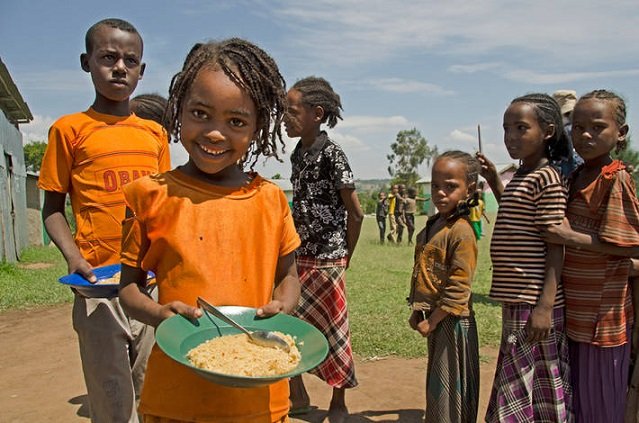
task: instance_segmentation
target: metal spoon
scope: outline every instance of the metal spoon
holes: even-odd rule
[[[290,347],[286,341],[271,331],[249,331],[245,328],[224,314],[215,307],[200,297],[197,297],[197,304],[202,308],[209,318],[208,313],[212,314],[218,318],[235,327],[245,333],[254,344],[272,348],[279,348],[287,352],[290,352]]]

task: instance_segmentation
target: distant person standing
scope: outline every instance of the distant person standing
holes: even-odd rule
[[[341,99],[328,82],[322,78],[308,77],[295,83],[287,95],[289,107],[284,126],[289,137],[300,139],[291,156],[293,191],[293,217],[302,242],[296,253],[296,259],[302,290],[300,302],[295,314],[319,329],[329,341],[329,351],[327,359],[319,366],[311,371],[333,388],[327,419],[332,423],[345,422],[348,416],[345,400],[345,390],[357,386],[350,338],[345,287],[345,275],[357,243],[364,218],[355,189],[354,178],[346,156],[340,147],[329,138],[327,133],[321,130],[321,125],[325,123],[332,129],[341,117]],[[291,415],[309,412],[310,400],[300,375],[291,379]]]
[[[396,242],[398,244],[402,243],[404,228],[406,227],[405,214],[405,206],[406,188],[404,184],[398,184],[398,191],[395,195],[396,199],[395,204],[394,214],[397,227]]]
[[[470,208],[470,212],[469,219],[475,233],[476,239],[479,240],[483,237],[483,227],[481,218],[485,216],[485,206],[483,186],[483,181],[479,181],[479,187],[475,195],[476,201],[476,205]]]
[[[413,237],[415,229],[415,216],[417,209],[417,190],[413,187],[409,187],[407,190],[407,195],[404,201],[404,215],[405,223],[407,228],[408,242],[409,245],[413,244]]]
[[[396,242],[397,230],[397,225],[395,213],[396,206],[397,200],[397,196],[399,188],[398,185],[391,185],[391,191],[388,196],[388,208],[389,232],[387,236],[387,241],[394,243]]]
[[[376,217],[378,228],[379,228],[380,244],[383,244],[385,239],[386,224],[386,220],[388,213],[388,207],[387,200],[385,192],[381,191],[378,195],[378,198],[376,206]]]
[[[557,161],[553,163],[559,167],[563,176],[567,179],[577,167],[583,163],[583,160],[574,149],[571,137],[572,117],[573,111],[577,101],[577,93],[573,90],[557,90],[552,95],[559,105],[562,116],[564,129],[568,138],[568,154],[562,157]]]

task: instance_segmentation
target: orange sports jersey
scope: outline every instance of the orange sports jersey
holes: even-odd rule
[[[94,267],[118,262],[121,242],[121,223],[124,219],[125,205],[122,190],[123,186],[143,176],[170,170],[170,159],[166,131],[156,122],[139,118],[132,114],[126,117],[101,114],[91,108],[87,111],[64,116],[56,121],[49,130],[48,144],[41,167],[38,185],[42,190],[69,194],[76,224],[75,240],[84,258]]]
[[[127,204],[136,216],[126,220],[123,226],[122,264],[155,271],[160,305],[177,300],[196,307],[196,296],[202,296],[215,305],[232,305],[259,307],[269,302],[273,296],[274,279],[279,258],[293,252],[300,244],[286,197],[279,187],[255,174],[251,183],[241,188],[228,188],[212,185],[193,178],[177,169],[169,172],[140,179],[124,189]],[[140,403],[141,414],[185,421],[235,422],[278,422],[287,417],[289,393],[288,381],[284,380],[269,386],[256,388],[232,388],[215,384],[202,378],[186,367],[172,360],[156,344],[149,358]]]

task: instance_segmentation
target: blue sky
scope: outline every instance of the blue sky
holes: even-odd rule
[[[94,22],[107,17],[119,17],[133,23],[144,37],[147,70],[135,94],[154,92],[166,95],[171,76],[177,71],[194,42],[238,36],[254,42],[274,56],[289,86],[300,78],[311,75],[326,77],[342,97],[344,121],[328,133],[341,144],[349,157],[357,179],[388,178],[386,157],[398,131],[415,127],[441,151],[454,148],[472,152],[477,150],[477,124],[481,125],[484,152],[500,164],[510,161],[502,141],[501,123],[503,112],[512,98],[531,92],[552,92],[557,89],[574,89],[580,94],[602,87],[620,92],[627,100],[631,133],[639,121],[639,10],[636,0],[602,2],[589,0],[487,1],[436,1],[274,0],[194,1],[139,0],[100,2],[85,1],[3,0],[0,9],[0,55],[35,117],[33,124],[20,126],[26,140],[45,139],[48,128],[56,117],[88,108],[94,95],[89,76],[79,68],[79,56],[84,50],[84,33]],[[296,141],[287,139],[287,154],[283,164],[271,160],[255,168],[265,176],[290,176],[288,156]],[[179,146],[172,149],[174,165],[185,162],[186,156]],[[423,177],[427,171],[425,164],[420,170]]]

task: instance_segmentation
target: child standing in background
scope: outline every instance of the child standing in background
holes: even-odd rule
[[[345,274],[357,244],[363,219],[363,215],[355,189],[353,174],[346,156],[340,147],[328,138],[327,133],[321,130],[321,125],[327,123],[331,129],[341,117],[341,101],[328,82],[321,78],[309,77],[296,82],[287,95],[289,107],[285,125],[288,137],[300,139],[291,156],[293,192],[293,215],[302,243],[296,253],[296,257],[302,288],[301,300],[295,314],[318,328],[328,338],[329,350],[327,359],[312,372],[334,388],[327,417],[331,423],[344,422],[348,416],[345,400],[345,389],[357,386],[350,339],[345,286]],[[310,400],[301,376],[291,379],[292,413],[308,412],[310,405]]]
[[[286,104],[284,81],[273,59],[258,47],[244,40],[230,39],[200,45],[188,55],[182,71],[175,75],[171,83],[167,120],[171,134],[182,143],[189,156],[187,164],[160,175],[141,179],[126,187],[127,215],[123,228],[121,300],[126,310],[138,319],[154,326],[177,313],[190,318],[201,317],[201,311],[194,306],[199,295],[216,305],[236,305],[256,308],[259,317],[291,312],[297,306],[300,290],[293,253],[300,243],[285,195],[277,186],[253,172],[244,172],[243,165],[248,162],[253,166],[260,155],[277,157],[278,146],[283,145],[279,129]],[[181,421],[240,422],[286,422],[289,408],[288,380],[257,388],[234,388],[211,383],[167,356],[155,345],[149,359],[147,374],[140,401],[140,410],[145,422]],[[147,270],[154,270],[157,279],[159,303],[155,303],[141,291]]]
[[[568,422],[574,420],[571,409],[572,393],[570,383],[568,344],[564,326],[564,299],[560,281],[563,258],[563,246],[544,242],[542,229],[561,223],[564,218],[567,193],[558,170],[548,163],[565,155],[568,144],[559,107],[555,100],[545,94],[530,94],[513,100],[505,112],[503,120],[505,144],[511,158],[520,160],[520,166],[505,190],[494,165],[481,153],[476,154],[482,166],[482,175],[488,182],[500,204],[491,242],[491,255],[493,270],[490,298],[502,302],[502,336],[495,377],[486,417],[486,422],[519,422],[523,421]]]
[[[397,223],[395,215],[395,210],[397,202],[398,185],[392,185],[389,193],[387,198],[388,206],[389,232],[387,236],[387,240],[392,243],[396,243],[397,231]]]
[[[388,213],[388,207],[387,200],[385,192],[381,191],[378,195],[378,200],[376,206],[376,219],[379,231],[380,244],[383,244],[385,239],[386,224],[386,220]]]
[[[428,339],[428,363],[426,381],[426,422],[475,422],[477,417],[479,390],[479,357],[477,329],[471,299],[471,284],[477,264],[477,247],[474,233],[467,216],[469,209],[466,202],[474,193],[480,169],[478,161],[469,154],[459,151],[449,151],[437,156],[432,171],[432,199],[439,212],[428,219],[426,226],[417,236],[410,294],[408,299],[412,312],[408,322],[412,328]]]
[[[415,229],[415,216],[417,209],[417,190],[413,187],[409,187],[407,190],[407,195],[404,201],[404,215],[406,227],[407,227],[408,245],[411,245],[413,242],[413,237]]]
[[[598,90],[584,95],[578,101],[573,113],[572,134],[574,147],[584,162],[571,176],[566,219],[562,224],[548,228],[547,240],[565,245],[565,258],[562,276],[566,301],[566,317],[567,333],[570,340],[571,371],[575,398],[574,408],[576,421],[623,423],[631,348],[630,337],[633,320],[632,294],[628,281],[631,263],[630,256],[636,256],[639,249],[639,205],[633,180],[622,162],[611,158],[611,151],[625,149],[627,131],[625,101],[613,92]]]
[[[95,100],[87,111],[60,117],[50,129],[47,148],[43,159],[38,185],[46,193],[42,214],[46,230],[67,261],[69,273],[77,273],[91,282],[97,282],[91,268],[118,263],[122,236],[121,223],[125,215],[123,186],[145,175],[169,170],[170,162],[166,133],[159,124],[131,115],[129,99],[143,75],[146,66],[142,62],[143,42],[139,33],[130,23],[119,19],[105,19],[94,24],[85,34],[86,52],[80,56],[82,69],[90,74],[95,90]],[[110,298],[87,298],[74,291],[73,326],[77,334],[89,403],[91,421],[96,422],[138,422],[135,400],[142,385],[146,363],[153,341],[153,329],[129,317],[123,310],[117,296]],[[66,194],[70,197],[77,230],[73,235],[65,216]]]

